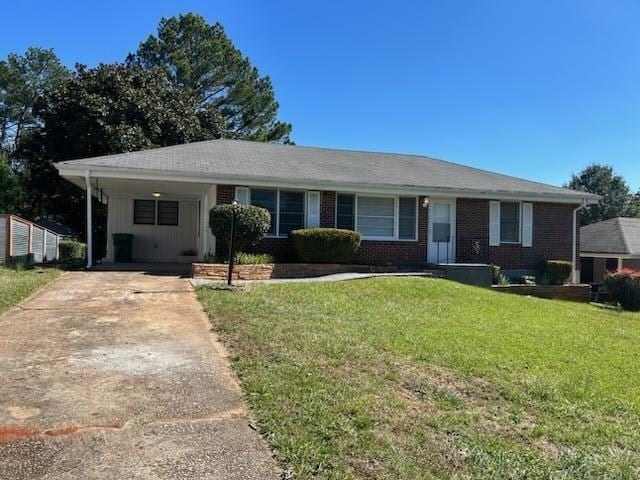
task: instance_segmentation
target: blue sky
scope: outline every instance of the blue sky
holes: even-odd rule
[[[558,185],[591,162],[609,163],[628,180],[635,192],[640,186],[640,4],[639,0],[529,1],[510,0],[426,1],[226,1],[119,0],[74,2],[60,1],[9,2],[3,6],[3,25],[0,31],[0,58],[11,52],[22,52],[30,45],[54,48],[66,65],[120,61],[156,28],[160,18],[190,11],[200,13],[211,22],[221,21],[234,42],[262,72],[273,79],[282,119],[293,123],[293,137],[297,144],[422,154]]]

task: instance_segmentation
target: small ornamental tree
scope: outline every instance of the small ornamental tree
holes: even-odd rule
[[[271,222],[269,211],[263,208],[249,205],[241,205],[221,204],[215,206],[210,210],[209,219],[209,224],[213,234],[219,242],[226,246],[225,253],[227,253],[230,238],[231,228],[231,221],[234,207],[236,209],[235,232],[235,251],[241,251],[246,247],[257,243],[263,238],[269,229]]]

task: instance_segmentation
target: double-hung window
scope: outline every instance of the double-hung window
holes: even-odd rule
[[[264,208],[269,211],[271,218],[271,225],[266,235],[273,236],[286,236],[293,230],[305,228],[305,194],[301,191],[297,191],[270,189],[252,188],[250,191],[250,204]]]
[[[336,201],[336,227],[339,228],[359,231],[365,239],[380,240],[416,240],[417,234],[417,202],[415,197],[380,196],[368,195],[338,194]]]
[[[520,243],[520,202],[500,202],[500,243]]]

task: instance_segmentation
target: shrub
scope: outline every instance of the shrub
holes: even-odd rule
[[[543,275],[550,285],[560,285],[564,284],[571,274],[573,267],[573,262],[561,260],[547,260],[545,263],[544,273]]]
[[[337,263],[350,263],[352,260],[361,243],[361,237],[360,233],[349,230],[330,228],[315,228],[311,229],[293,230],[289,236],[292,240],[294,249],[299,259],[304,262]]]
[[[623,309],[633,311],[640,311],[640,272],[629,269],[623,269],[612,273],[608,273],[605,277],[604,282],[608,293],[613,300],[620,305]]]
[[[269,229],[271,222],[269,211],[260,207],[248,205],[241,205],[221,204],[215,206],[210,210],[209,221],[210,228],[217,241],[221,242],[223,246],[226,246],[225,252],[228,250],[231,222],[234,207],[236,210],[235,233],[235,249],[239,251],[248,246],[256,243],[263,238]]]
[[[59,261],[62,263],[76,263],[82,260],[86,257],[86,244],[77,241],[69,240],[59,240]]]
[[[522,284],[530,286],[535,286],[537,283],[536,277],[532,275],[522,275],[521,280]]]
[[[503,274],[499,274],[496,284],[504,286],[505,285],[510,285],[510,283],[511,283],[509,278]]]
[[[254,253],[236,252],[235,264],[249,264],[253,265],[274,263],[274,258],[270,254],[262,253]],[[228,259],[217,256],[210,252],[204,255],[204,263],[228,263]]]

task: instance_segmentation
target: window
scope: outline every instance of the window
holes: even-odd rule
[[[157,224],[159,225],[163,225],[178,226],[178,202],[172,201],[158,201],[157,207],[158,211]]]
[[[520,204],[517,202],[500,202],[500,243],[518,243],[520,240]]]
[[[279,214],[279,235],[287,235],[293,230],[304,228],[304,193],[296,191],[280,191]]]
[[[267,231],[267,235],[276,235],[277,219],[277,190],[251,189],[251,205],[252,205],[264,208],[268,210],[271,216],[271,224],[269,230]]]
[[[151,225],[155,225],[156,215],[156,200],[134,200],[134,224]]]
[[[264,189],[250,189],[250,201],[251,205],[262,207],[269,211],[271,218],[271,224],[267,234],[271,236],[287,236],[292,230],[304,228],[305,220],[305,194],[301,191],[292,191]]]
[[[399,239],[405,239],[412,240],[416,238],[416,201],[415,197],[399,197]]]
[[[354,230],[355,226],[354,224],[355,214],[355,196],[351,195],[337,194],[336,221],[336,227],[340,229]]]
[[[173,201],[139,200],[134,200],[134,224],[147,225],[161,225],[178,226],[178,220],[179,202]]]
[[[394,238],[395,208],[395,199],[392,197],[379,197],[357,196],[357,230],[365,237]]]

